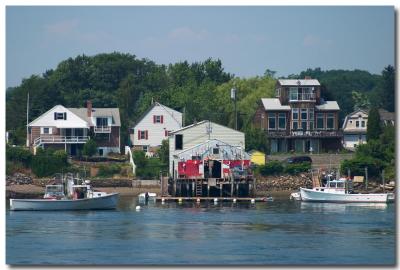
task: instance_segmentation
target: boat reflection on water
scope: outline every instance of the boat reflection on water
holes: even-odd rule
[[[310,211],[324,211],[338,213],[343,213],[347,210],[352,210],[356,208],[358,208],[363,209],[361,208],[369,209],[384,210],[388,207],[388,203],[322,203],[308,202],[302,201],[298,203],[302,204],[301,205],[300,208],[301,210]]]

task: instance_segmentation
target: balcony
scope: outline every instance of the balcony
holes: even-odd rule
[[[94,132],[97,133],[111,133],[111,126],[95,126],[94,128]]]
[[[319,138],[329,138],[340,137],[343,135],[342,131],[338,130],[322,130],[304,131],[300,130],[296,131],[282,131],[270,130],[266,130],[267,136],[271,138],[304,138],[308,137]]]
[[[54,136],[48,135],[50,136],[41,136],[35,139],[34,142],[34,146],[39,146],[45,144],[82,144],[86,143],[89,139],[89,136]]]
[[[291,102],[306,101],[316,101],[316,98],[315,93],[290,93],[289,101]]]

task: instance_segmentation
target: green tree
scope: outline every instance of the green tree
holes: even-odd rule
[[[395,70],[393,66],[389,65],[389,66],[385,67],[383,71],[382,72],[382,80],[381,95],[380,95],[382,107],[390,112],[394,112],[395,106]]]
[[[161,146],[158,150],[158,155],[160,159],[161,162],[167,166],[169,165],[169,140],[166,139],[162,141],[162,145]]]
[[[90,157],[97,153],[97,146],[96,142],[92,139],[90,139],[84,144],[83,148],[82,153],[85,157],[86,156]]]
[[[378,139],[382,131],[381,130],[380,117],[378,109],[375,107],[369,111],[367,126],[367,141],[372,140]]]

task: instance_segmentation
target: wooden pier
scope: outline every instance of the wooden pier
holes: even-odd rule
[[[207,201],[214,202],[212,201],[223,202],[267,202],[272,200],[272,198],[270,197],[260,197],[256,198],[248,197],[178,197],[164,196],[166,197],[161,196],[157,196],[155,201],[173,202],[171,201],[180,202],[186,201],[193,202],[203,202]]]

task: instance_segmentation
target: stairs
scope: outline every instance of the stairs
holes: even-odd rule
[[[318,169],[317,171],[315,170],[311,170],[312,179],[313,185],[313,187],[321,187],[320,177],[320,173]]]
[[[195,189],[196,196],[198,197],[202,196],[202,180],[196,180]]]

